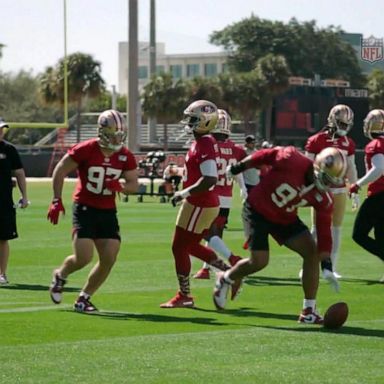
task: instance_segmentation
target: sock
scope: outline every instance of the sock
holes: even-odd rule
[[[328,258],[328,259],[321,261],[321,268],[322,270],[326,269],[332,272],[333,270],[332,263],[330,258]]]
[[[223,277],[226,282],[230,284],[233,284],[234,280],[233,280],[229,277],[230,271],[228,270],[225,272],[224,273]]]
[[[333,271],[337,270],[336,269],[336,266],[339,253],[340,244],[341,236],[341,227],[336,227],[332,226],[332,244],[331,259],[333,267]]]
[[[79,295],[79,297],[83,297],[85,300],[89,300],[90,299],[90,295],[87,293],[83,291],[81,291]]]
[[[218,236],[212,236],[208,242],[208,246],[218,253],[226,260],[228,260],[232,253],[228,248],[222,239]]]
[[[224,261],[218,258],[217,259],[210,262],[210,265],[215,268],[221,271],[226,271],[230,269],[231,268],[227,265],[226,265]]]
[[[208,269],[209,270],[210,269],[210,265],[208,263],[204,262],[203,265],[203,269]]]
[[[310,299],[304,299],[303,302],[303,309],[310,308],[313,310],[315,310],[316,306],[316,300]]]
[[[190,294],[190,281],[189,276],[182,275],[178,274],[177,276],[179,284],[179,289],[181,293],[185,296],[189,296]]]
[[[314,225],[312,226],[310,231],[312,236],[315,240],[316,242],[317,240],[317,233],[316,228]]]

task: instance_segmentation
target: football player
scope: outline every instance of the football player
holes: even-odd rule
[[[229,139],[231,132],[231,117],[224,109],[218,109],[218,122],[216,126],[211,132],[217,143],[219,151],[218,178],[215,189],[219,196],[220,208],[219,214],[212,224],[208,234],[204,237],[207,241],[207,245],[219,254],[232,265],[233,265],[242,258],[233,254],[222,239],[224,228],[228,221],[232,200],[233,178],[227,178],[226,173],[227,166],[234,164],[246,157],[246,151]],[[204,263],[203,267],[193,276],[197,279],[210,279],[210,268],[208,264]],[[242,174],[238,174],[236,178],[238,182],[243,195],[247,193]]]
[[[330,110],[326,126],[318,133],[308,138],[305,148],[306,154],[309,158],[314,159],[324,148],[333,147],[340,149],[346,155],[347,161],[347,169],[344,182],[338,186],[331,186],[331,190],[334,200],[334,210],[332,216],[332,235],[333,243],[331,257],[332,267],[323,262],[322,267],[323,276],[331,285],[337,291],[338,285],[337,279],[341,277],[336,270],[341,240],[341,229],[346,207],[347,193],[346,181],[350,184],[356,183],[357,177],[357,172],[355,162],[355,144],[353,140],[347,136],[353,125],[354,117],[352,109],[348,105],[338,104]],[[352,201],[352,209],[357,210],[359,203],[359,198],[358,194],[351,195]],[[316,239],[315,225],[312,225],[312,232]],[[312,223],[316,220],[314,216],[316,213],[312,211],[313,216]]]
[[[316,298],[319,280],[319,260],[329,258],[332,246],[331,227],[331,218],[333,206],[332,196],[328,191],[330,185],[341,183],[345,175],[346,167],[345,155],[338,148],[327,148],[320,152],[314,162],[294,148],[295,147],[278,147],[260,150],[247,157],[237,164],[230,166],[227,171],[229,176],[238,174],[251,167],[259,168],[264,165],[271,166],[267,174],[261,179],[259,184],[250,190],[246,203],[246,207],[251,225],[251,233],[249,245],[251,257],[241,260],[229,270],[223,273],[219,273],[213,296],[214,305],[219,309],[224,309],[228,291],[232,283],[248,275],[261,270],[266,267],[269,261],[269,249],[268,236],[271,235],[279,243],[298,253],[303,258],[303,270],[302,285],[304,293],[303,309],[299,317],[299,322],[306,323],[321,324],[323,320],[316,310]],[[306,225],[298,217],[298,207],[311,206],[316,210],[316,226],[318,237],[317,245]]]
[[[136,192],[138,188],[137,166],[133,154],[123,145],[127,134],[127,128],[125,120],[121,113],[115,110],[106,110],[98,116],[98,138],[88,140],[71,147],[54,169],[53,176],[53,199],[48,211],[48,220],[55,226],[58,222],[60,213],[66,213],[62,200],[62,193],[64,178],[70,173],[76,170],[78,178],[75,190],[73,194],[73,246],[74,254],[68,256],[58,268],[53,271],[53,280],[50,287],[50,295],[53,302],[59,304],[62,300],[63,288],[70,274],[84,267],[92,261],[94,246],[98,252],[99,260],[89,274],[87,281],[83,287],[74,305],[74,309],[79,312],[91,313],[98,310],[90,301],[91,297],[107,278],[116,260],[120,246],[120,235],[115,202],[116,193],[128,194]]]
[[[217,163],[219,156],[218,147],[216,141],[209,133],[215,128],[218,118],[217,106],[208,100],[198,100],[189,105],[184,112],[184,118],[181,123],[185,125],[186,132],[193,134],[195,139],[192,143],[185,158],[183,181],[183,189],[175,193],[171,200],[174,206],[182,203],[177,216],[172,245],[172,250],[175,262],[175,266],[179,287],[177,294],[168,301],[160,305],[161,308],[194,307],[194,301],[190,293],[190,276],[191,267],[190,254],[206,262],[219,270],[225,270],[229,268],[215,253],[212,249],[200,243],[205,233],[211,226],[219,212],[219,200],[218,195],[214,188],[218,178]]]
[[[364,185],[368,184],[367,197],[364,201],[359,210],[356,217],[353,229],[353,240],[363,248],[384,261],[384,110],[380,109],[376,109],[369,112],[364,121],[364,135],[372,140],[365,146],[365,154],[366,174],[350,187],[349,192],[351,195],[357,193]],[[368,236],[373,228],[373,237]],[[380,281],[384,283],[384,275]]]

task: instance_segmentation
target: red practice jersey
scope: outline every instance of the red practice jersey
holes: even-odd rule
[[[344,153],[346,157],[354,155],[356,147],[355,142],[350,138],[346,136],[332,138],[327,131],[322,131],[308,138],[305,148],[307,152],[317,155],[324,149],[328,147],[334,147],[340,149]],[[338,185],[337,188],[345,186],[346,185]]]
[[[186,188],[196,183],[202,176],[200,165],[207,160],[214,160],[217,164],[219,157],[218,146],[216,141],[211,135],[204,135],[204,136],[197,138],[192,144],[186,155],[185,160],[183,179],[183,188]],[[198,193],[195,193],[187,198],[187,201],[196,206],[203,207],[214,207],[219,206],[219,201],[217,193],[214,190],[214,186],[208,191]]]
[[[75,190],[72,197],[74,201],[85,205],[101,209],[113,209],[116,207],[115,198],[115,193],[110,191],[103,186],[106,179],[119,179],[123,171],[133,170],[137,168],[136,160],[133,155],[127,148],[123,147],[118,151],[113,153],[110,157],[105,156],[102,152],[97,139],[91,139],[73,146],[68,151],[69,156],[78,164],[77,174],[78,178]]]
[[[215,189],[219,196],[232,197],[233,182],[232,178],[228,179],[226,176],[226,170],[227,166],[233,165],[240,161],[247,156],[247,155],[243,147],[236,145],[232,140],[228,140],[224,141],[217,141],[219,151],[218,174],[218,180]]]
[[[270,166],[268,173],[261,179],[259,184],[252,188],[248,197],[248,201],[252,208],[271,222],[284,225],[288,225],[296,221],[299,207],[312,206],[316,211],[316,227],[318,239],[318,245],[319,251],[330,252],[332,247],[331,228],[331,217],[333,206],[333,200],[330,193],[319,191],[314,184],[306,186],[306,174],[313,165],[312,161],[293,147],[288,147],[278,147],[260,150],[252,154],[252,166],[258,168],[263,165]]]
[[[372,157],[377,154],[384,154],[384,137],[378,137],[366,145],[365,150],[365,164],[367,173],[372,167]],[[367,193],[369,197],[370,196],[384,191],[384,176],[382,176],[375,181],[368,184],[368,189]]]

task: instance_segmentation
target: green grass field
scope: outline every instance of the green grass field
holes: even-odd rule
[[[340,294],[335,294],[323,280],[318,293],[318,308],[322,314],[331,303],[346,300],[351,313],[345,326],[334,332],[315,326],[306,326],[296,323],[302,304],[302,291],[297,277],[301,258],[286,249],[279,247],[271,241],[271,264],[258,274],[248,277],[239,298],[229,303],[226,311],[216,312],[211,297],[214,281],[192,281],[192,290],[197,309],[160,309],[158,305],[175,294],[177,285],[170,246],[177,210],[169,204],[160,204],[157,198],[145,197],[141,204],[132,196],[128,203],[119,203],[119,217],[123,241],[118,261],[109,278],[92,300],[101,312],[95,315],[78,314],[72,311],[72,305],[89,271],[89,267],[71,275],[61,305],[51,303],[48,292],[52,271],[71,251],[71,210],[70,195],[74,184],[66,184],[64,202],[68,213],[58,226],[52,226],[45,218],[51,197],[50,183],[29,183],[30,207],[25,211],[18,211],[18,226],[20,238],[11,242],[11,255],[8,274],[11,285],[0,288],[0,378],[3,383],[239,383],[384,383],[384,320],[383,285],[377,282],[384,272],[383,263],[360,249],[350,238],[354,215],[349,210],[346,216],[339,271],[343,276]],[[245,256],[246,252],[241,249],[243,238],[240,216],[240,201],[236,200],[224,238],[236,253]],[[304,209],[301,216],[308,221],[309,209]],[[201,266],[196,259],[193,263],[193,273]]]

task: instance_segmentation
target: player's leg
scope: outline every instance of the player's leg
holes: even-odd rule
[[[18,237],[16,223],[16,216],[15,209],[11,206],[6,206],[2,205],[0,208],[1,213],[0,216],[0,285],[4,285],[8,284],[7,274],[7,270],[10,252],[9,241]]]
[[[217,309],[224,309],[226,302],[228,292],[231,286],[237,285],[246,276],[261,270],[267,266],[269,261],[269,251],[268,236],[270,232],[270,223],[262,216],[251,211],[249,205],[247,205],[248,215],[250,219],[250,239],[249,243],[250,249],[250,257],[241,260],[227,271],[218,275],[213,295],[213,300]],[[237,292],[232,290],[232,300],[236,297]]]
[[[0,240],[0,285],[4,285],[8,284],[8,281],[6,275],[6,271],[8,263],[9,255],[9,244],[8,240]]]
[[[373,229],[376,223],[377,212],[382,210],[382,207],[379,208],[375,203],[376,199],[372,196],[365,199],[360,207],[355,219],[352,236],[353,240],[359,245],[367,251],[377,256],[377,257],[382,258],[381,256],[382,250],[378,248],[378,244],[375,239],[368,235],[372,229]]]
[[[212,249],[224,259],[228,261],[231,265],[235,265],[241,259],[239,256],[235,256],[222,239],[223,235],[224,228],[227,223],[230,210],[229,208],[220,208],[219,214],[212,224],[210,228],[209,233],[205,238],[207,242],[208,247]],[[208,263],[205,262],[203,266],[194,276],[194,278],[201,279],[205,279],[209,278],[209,271],[210,267]]]
[[[120,237],[120,230],[115,210],[108,210],[90,209],[89,218],[92,218],[92,223],[88,229],[92,232],[92,237],[98,253],[98,261],[89,273],[87,280],[80,293],[74,305],[74,310],[81,312],[92,312],[98,309],[90,302],[91,296],[96,292],[108,277],[112,268],[115,264],[120,247],[121,238]],[[81,230],[78,235],[81,236]]]
[[[322,324],[324,319],[317,313],[316,306],[316,299],[319,282],[319,262],[317,254],[316,244],[308,229],[304,231],[288,240],[285,244],[288,248],[298,253],[303,258],[303,267],[302,284],[304,295],[302,311],[299,317],[298,321],[302,323],[317,324]]]
[[[343,220],[345,213],[347,196],[345,192],[341,193],[334,194],[334,205],[332,221],[332,244],[331,258],[334,275],[338,278],[341,277],[336,271],[337,263],[339,256],[340,245],[341,241],[342,227]]]
[[[209,208],[197,207],[185,200],[179,210],[176,222],[176,226],[172,243],[172,251],[175,262],[176,273],[179,285],[179,290],[174,298],[159,306],[163,308],[190,307],[194,306],[193,298],[190,295],[190,273],[191,269],[190,254],[210,263],[214,260],[218,259],[214,252],[199,244],[203,237],[203,235],[210,227],[214,219],[218,216],[219,207]]]

